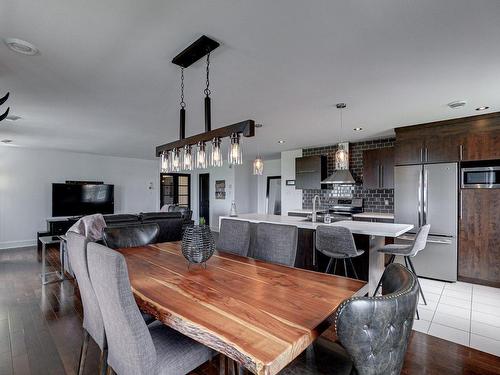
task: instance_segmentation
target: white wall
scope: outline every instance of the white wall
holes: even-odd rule
[[[112,157],[78,153],[5,147],[0,147],[0,248],[24,246],[36,244],[36,232],[46,228],[45,219],[51,216],[51,184],[68,180],[96,180],[115,185],[115,213],[137,213],[143,211],[154,211],[159,209],[159,161]],[[151,182],[154,189],[149,189]]]
[[[286,151],[281,153],[281,165],[282,187],[281,195],[282,203],[282,215],[286,216],[289,210],[302,208],[302,189],[295,189],[295,186],[286,186],[286,180],[295,180],[295,158],[302,156],[302,149],[298,150]]]
[[[267,181],[267,177],[272,176],[281,176],[281,159],[276,159],[274,160],[264,160],[264,168],[263,175],[258,177],[258,188],[257,186],[258,196],[257,200],[258,204],[257,212],[262,214],[266,213],[266,207]],[[282,185],[284,182],[282,179]]]

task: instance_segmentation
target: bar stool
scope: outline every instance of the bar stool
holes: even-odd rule
[[[330,258],[325,273],[329,273],[333,263],[335,261],[333,273],[335,274],[337,263],[339,259],[342,259],[344,264],[344,273],[346,277],[348,277],[347,272],[346,259],[348,260],[354,273],[356,279],[359,279],[355,268],[352,262],[352,258],[362,255],[365,251],[357,249],[351,231],[347,228],[339,226],[331,226],[321,225],[316,228],[316,249],[323,254]]]
[[[427,305],[422,289],[418,280],[418,276],[412,263],[411,258],[417,255],[418,252],[424,249],[426,245],[427,239],[430,229],[430,224],[426,224],[421,227],[418,232],[412,244],[408,245],[398,244],[392,244],[386,245],[378,250],[380,252],[391,255],[389,262],[386,266],[394,262],[396,256],[403,256],[405,261],[406,267],[411,269],[414,275],[417,276],[417,282],[419,286],[421,296],[425,305]],[[382,284],[382,278],[378,284],[374,294],[375,296]]]

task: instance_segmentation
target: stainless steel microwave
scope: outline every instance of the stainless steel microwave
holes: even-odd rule
[[[462,182],[462,188],[500,188],[500,166],[490,166],[486,167],[462,168],[462,174],[461,172]]]

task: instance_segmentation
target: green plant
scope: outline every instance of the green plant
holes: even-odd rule
[[[199,225],[206,225],[206,221],[204,217],[200,217],[199,220]]]

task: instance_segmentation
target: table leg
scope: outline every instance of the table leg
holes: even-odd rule
[[[42,245],[42,283],[44,286],[47,282],[46,277],[46,245],[44,242]]]
[[[60,262],[61,264],[60,268],[60,272],[59,276],[60,280],[64,280],[65,277],[63,276],[65,275],[64,270],[64,263],[65,259],[64,248],[64,242],[65,241],[61,240],[59,245],[60,257]]]
[[[369,241],[369,267],[368,290],[369,296],[373,296],[377,285],[384,271],[384,254],[379,252],[378,250],[385,245],[385,237],[379,236],[370,236]]]

